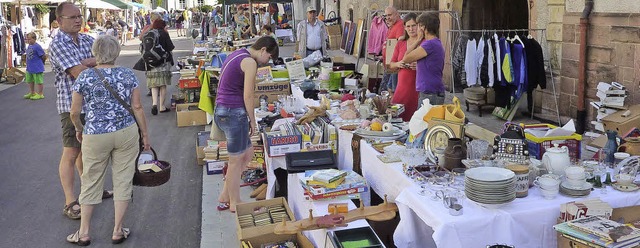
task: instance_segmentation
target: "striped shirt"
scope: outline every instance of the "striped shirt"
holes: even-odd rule
[[[67,112],[70,112],[72,99],[72,87],[75,81],[72,76],[65,71],[77,65],[81,65],[82,60],[93,57],[91,50],[94,40],[92,37],[84,34],[78,34],[78,43],[76,44],[71,36],[60,29],[59,34],[54,37],[49,49],[52,66],[56,76],[56,80],[55,83],[57,91],[57,96],[56,103],[59,114]]]

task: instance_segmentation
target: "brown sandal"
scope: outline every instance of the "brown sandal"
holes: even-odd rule
[[[79,230],[74,233],[67,236],[66,241],[67,239],[67,242],[76,244],[79,246],[86,246],[90,245],[91,241],[88,234],[84,234],[80,235]]]
[[[64,206],[63,210],[63,214],[67,216],[68,218],[76,220],[81,218],[81,210],[80,205],[77,200],[69,204]],[[74,206],[78,206],[78,209],[74,209]]]
[[[121,228],[121,231],[119,232],[114,232],[112,236],[119,237],[120,238],[114,239],[112,238],[112,244],[119,244],[125,241],[131,234],[129,228]]]

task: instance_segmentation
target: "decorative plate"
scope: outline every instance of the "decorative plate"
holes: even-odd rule
[[[358,129],[359,125],[357,124],[350,124],[346,125],[342,125],[340,128],[341,130],[352,131],[356,131],[354,130]]]
[[[636,191],[640,189],[640,186],[639,186],[635,184],[623,185],[617,183],[613,183],[615,184],[612,184],[612,187],[617,190],[624,192],[631,192]]]
[[[427,151],[427,153],[430,158],[434,158],[436,157],[433,151],[434,150],[439,147],[447,147],[448,143],[448,139],[455,137],[453,130],[449,127],[445,125],[440,124],[436,124],[428,128],[428,130],[425,136],[425,146],[424,146]]]

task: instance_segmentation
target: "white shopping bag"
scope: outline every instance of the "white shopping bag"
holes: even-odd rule
[[[412,117],[409,122],[409,126],[410,134],[414,136],[427,129],[428,127],[428,123],[423,120],[423,118],[429,111],[432,107],[432,106],[429,101],[429,99],[424,99],[423,101],[423,105],[416,111],[414,113]]]

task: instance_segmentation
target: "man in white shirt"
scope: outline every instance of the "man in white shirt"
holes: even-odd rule
[[[308,56],[314,52],[320,50],[323,55],[326,55],[326,43],[327,37],[326,27],[324,23],[316,18],[316,11],[315,7],[309,6],[307,9],[307,19],[303,21],[298,24],[297,32],[298,42],[298,47],[297,51],[299,55],[304,57]]]

